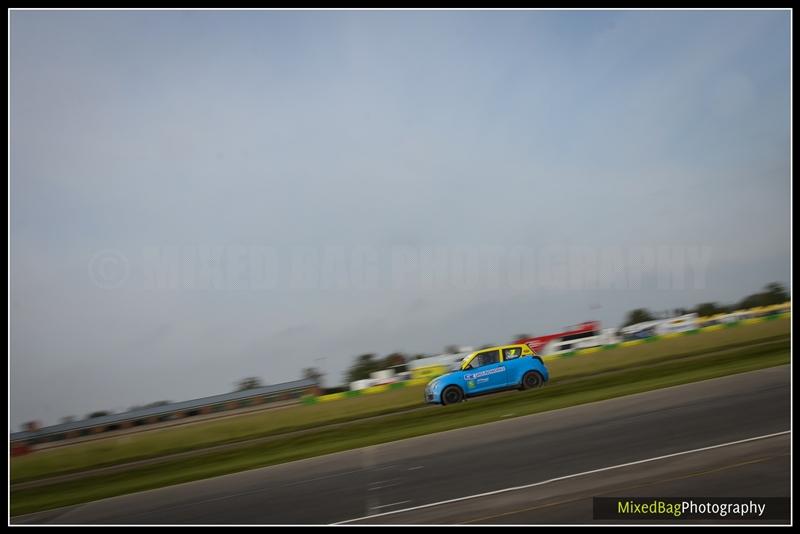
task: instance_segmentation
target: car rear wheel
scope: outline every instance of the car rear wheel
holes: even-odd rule
[[[522,382],[522,389],[534,389],[542,386],[544,381],[540,373],[534,371],[530,371],[524,375]]]
[[[458,403],[462,401],[464,397],[462,390],[456,386],[449,386],[442,392],[441,396],[442,404],[446,405]]]

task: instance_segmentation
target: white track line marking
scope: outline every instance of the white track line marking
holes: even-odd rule
[[[401,484],[400,482],[395,482],[391,483],[372,483],[370,488],[369,486],[368,491],[376,491],[391,487],[397,486]]]
[[[534,483],[451,499],[417,506],[375,514],[334,523],[334,525],[340,525],[368,519],[396,514],[453,503],[483,497],[515,491],[548,484],[554,482],[630,466],[642,464],[673,457],[695,453],[733,445],[789,434],[790,430],[729,442],[650,458],[616,465],[558,477]]]
[[[403,500],[405,501],[401,501],[393,503],[377,506],[374,508],[381,508],[393,506],[403,504],[411,501],[407,500]],[[385,515],[383,514],[377,514],[380,515]],[[388,512],[386,513],[390,513],[392,512]]]

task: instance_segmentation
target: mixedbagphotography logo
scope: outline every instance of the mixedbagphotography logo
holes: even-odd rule
[[[127,257],[121,251],[113,249],[106,249],[95,253],[91,258],[88,265],[89,277],[96,286],[105,289],[116,289],[121,287],[128,281],[130,274],[130,263]]]
[[[596,520],[649,520],[664,521],[688,520],[743,521],[766,521],[785,520],[789,519],[790,502],[789,498],[756,498],[734,497],[729,498],[709,497],[595,497],[593,501],[593,513]]]
[[[376,246],[325,244],[317,246],[270,246],[242,243],[219,244],[156,244],[134,249],[107,248],[90,255],[88,271],[93,284],[104,289],[132,289],[178,291],[238,290],[347,291],[453,291],[507,290],[512,291],[635,291],[645,288],[680,291],[707,288],[713,248],[708,245],[654,245],[631,247],[578,246],[511,247],[495,246]]]

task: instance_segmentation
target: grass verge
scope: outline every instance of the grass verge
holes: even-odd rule
[[[277,438],[269,443],[212,453],[170,463],[144,467],[116,474],[81,479],[28,490],[11,490],[10,515],[29,513],[194,480],[411,437],[494,421],[513,410],[515,417],[701,380],[789,363],[790,341],[786,339],[764,342],[759,345],[710,354],[702,354],[675,361],[666,361],[587,376],[531,392],[495,396],[476,403],[466,403],[445,408],[433,407],[404,414],[395,414],[371,421],[357,421],[344,427],[322,429],[295,437]]]
[[[326,425],[345,423],[361,419],[411,410],[422,406],[422,386],[399,389],[377,394],[306,406],[295,406],[240,416],[105,438],[98,440],[38,451],[34,454],[11,459],[11,482],[17,483],[142,460],[219,445],[238,443],[244,446],[250,440],[305,430],[314,430]],[[554,386],[568,380],[702,354],[712,351],[727,350],[787,337],[789,333],[789,321],[780,320],[662,340],[656,343],[605,350],[588,355],[579,355],[547,362]]]

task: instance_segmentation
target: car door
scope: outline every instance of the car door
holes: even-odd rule
[[[523,354],[523,349],[519,346],[512,347],[505,347],[501,350],[502,360],[506,368],[506,385],[520,384],[525,368],[526,370],[525,362],[522,358]]]
[[[469,394],[476,394],[507,387],[507,375],[505,363],[501,360],[499,348],[478,353],[474,356],[468,364],[463,373],[463,377],[465,384],[464,390]]]

